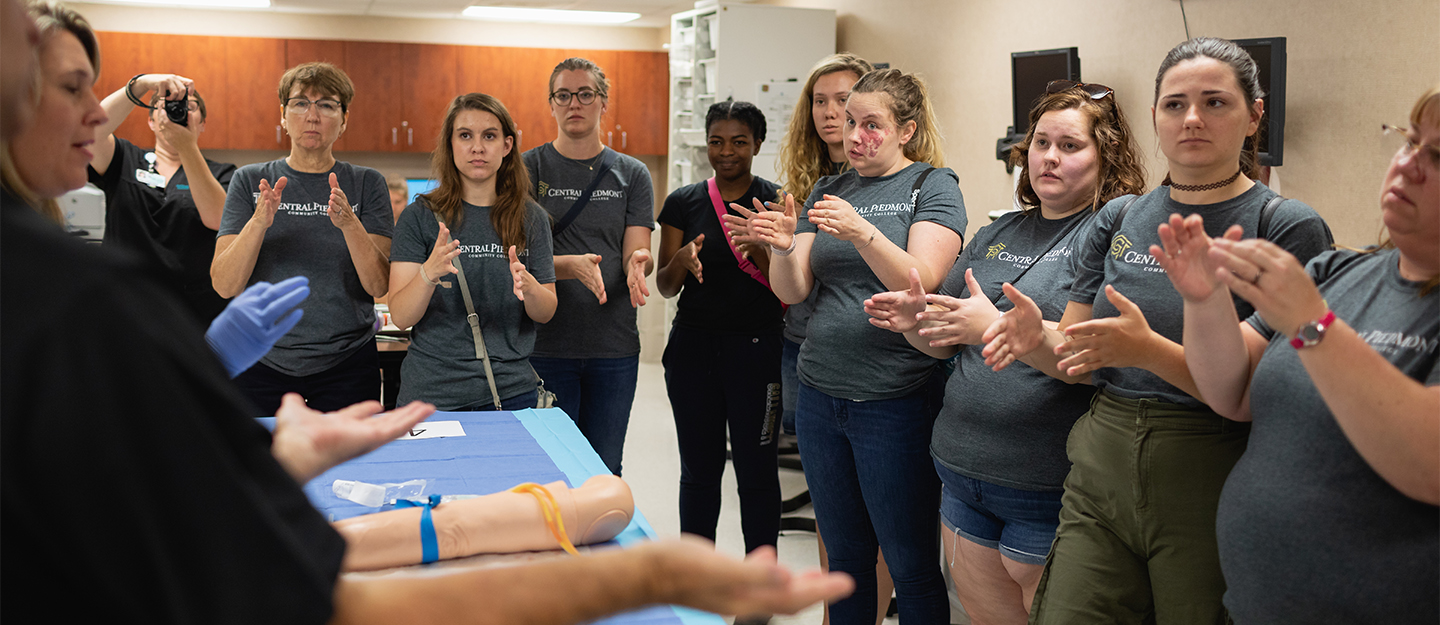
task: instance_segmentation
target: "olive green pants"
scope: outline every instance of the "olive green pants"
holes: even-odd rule
[[[1066,480],[1060,523],[1032,608],[1031,625],[1091,623],[1223,624],[1228,620],[1220,600],[1226,587],[1219,566],[1215,527],[1217,502],[1226,477],[1247,446],[1249,424],[1229,421],[1208,410],[1152,400],[1131,400],[1101,391],[1092,402],[1091,409],[1076,422],[1066,446],[1073,466]]]

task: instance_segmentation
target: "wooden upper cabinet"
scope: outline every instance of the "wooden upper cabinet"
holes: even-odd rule
[[[345,142],[344,149],[348,151],[401,151],[404,140],[402,127],[403,65],[402,50],[405,44],[374,42],[353,42],[345,42],[346,70],[354,84],[356,94],[349,107],[347,126],[343,136]]]
[[[531,48],[466,47],[459,50],[459,79],[456,90],[463,93],[476,92],[489,94],[499,99],[512,116],[520,133],[519,149],[523,152],[554,139],[556,135],[556,123],[551,115],[547,97],[547,86],[550,71],[558,60],[550,60],[556,51]]]
[[[106,64],[95,91],[102,99],[140,72],[176,73],[194,79],[211,115],[199,143],[205,149],[289,150],[289,141],[279,126],[282,116],[277,94],[278,81],[286,69],[308,61],[328,61],[348,73],[357,92],[350,104],[346,128],[334,150],[426,153],[433,150],[449,104],[458,94],[484,92],[500,99],[517,123],[522,151],[556,139],[558,130],[548,99],[548,81],[555,64],[575,55],[595,62],[605,71],[610,83],[610,99],[600,127],[600,140],[617,150],[634,155],[666,153],[668,125],[668,59],[665,53],[647,52],[492,47],[296,39],[183,36],[98,32]],[[115,134],[145,147],[154,145],[144,114],[131,113]]]
[[[401,105],[401,118],[400,151],[429,153],[433,151],[449,105],[462,92],[459,87],[460,47],[451,45],[405,44],[402,51],[403,55],[402,89],[399,94]]]
[[[228,91],[223,119],[228,129],[228,144],[223,148],[243,150],[274,150],[289,149],[281,129],[282,109],[278,96],[278,83],[286,68],[285,41],[280,39],[223,37],[225,78]],[[221,119],[217,110],[213,115],[217,122]]]
[[[623,51],[617,55],[613,101],[619,101],[622,105],[610,118],[609,129],[615,133],[614,148],[625,153],[635,155],[656,155],[668,153],[668,54],[655,52]]]

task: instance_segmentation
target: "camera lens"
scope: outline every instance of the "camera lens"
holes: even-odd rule
[[[164,104],[165,109],[168,119],[173,123],[188,127],[188,99],[186,100],[166,100]]]

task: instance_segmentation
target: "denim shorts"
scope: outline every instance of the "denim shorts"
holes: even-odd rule
[[[934,460],[935,467],[942,481],[941,512],[943,525],[971,542],[1000,551],[1005,557],[1023,564],[1044,565],[1058,528],[1062,491],[1029,491],[1002,486],[960,475]]]

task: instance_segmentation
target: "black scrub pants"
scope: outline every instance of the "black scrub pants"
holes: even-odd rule
[[[721,506],[721,481],[725,466],[727,426],[741,509],[741,524],[747,553],[763,545],[775,545],[778,537],[781,502],[776,455],[780,410],[780,360],[782,348],[780,329],[749,333],[713,332],[677,326],[673,328],[663,358],[667,390],[675,420],[681,463],[679,502],[681,531],[714,540]]]

